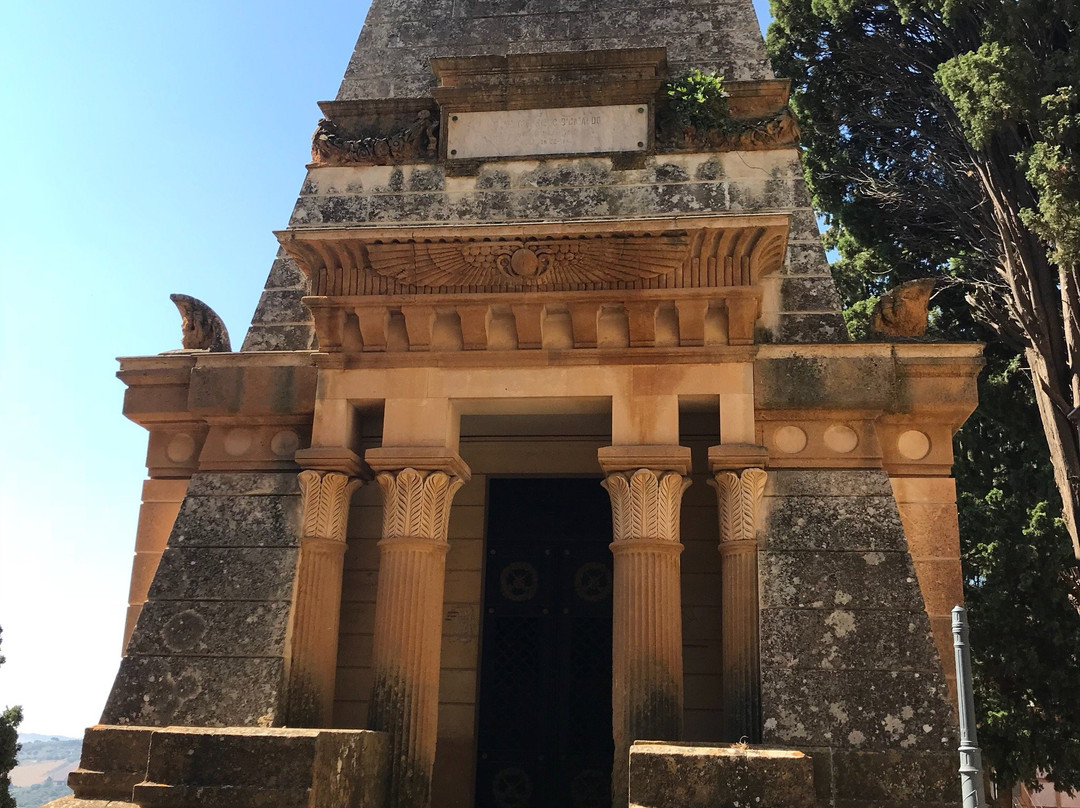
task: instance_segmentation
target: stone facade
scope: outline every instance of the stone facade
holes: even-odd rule
[[[935,808],[956,802],[955,717],[950,701],[947,610],[961,595],[950,438],[974,406],[979,346],[848,341],[801,172],[786,83],[772,77],[749,1],[618,3],[375,0],[336,100],[325,102],[306,179],[240,352],[197,350],[121,360],[126,414],[149,430],[148,469],[132,578],[126,652],[99,727],[91,728],[72,806],[104,798],[142,805],[227,804],[316,805],[345,799],[400,808],[735,804]],[[521,558],[500,571],[490,522],[502,477],[591,477],[613,530],[576,539],[592,558],[582,566],[566,536],[536,546],[503,537]],[[667,117],[663,83],[693,66],[724,72],[739,138],[680,133]],[[573,722],[595,703],[567,707],[582,693],[603,692],[601,742],[577,749]],[[509,631],[497,660],[490,623],[498,598]],[[547,689],[491,702],[525,680]],[[541,567],[561,584],[541,592]],[[558,127],[597,126],[596,137]],[[548,505],[573,513],[585,500]],[[627,131],[599,131],[619,119]]]

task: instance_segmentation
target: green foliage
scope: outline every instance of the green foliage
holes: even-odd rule
[[[1031,75],[1030,59],[1021,58],[1019,50],[997,42],[983,43],[974,51],[959,54],[943,62],[937,69],[935,78],[956,111],[968,140],[977,149],[985,148],[989,144],[994,133],[1023,118],[1028,88],[1018,78]]]
[[[23,717],[21,707],[7,707],[0,715],[0,808],[15,808],[15,802],[10,792],[10,772],[15,767],[20,747],[18,740],[17,728],[21,722]],[[6,660],[0,654],[0,665]]]
[[[1061,511],[1045,445],[1038,423],[1030,380],[1018,358],[998,350],[991,350],[988,371],[980,383],[980,407],[956,437],[956,454],[966,601],[972,616],[972,642],[980,743],[999,783],[1035,782],[1037,772],[1043,771],[1062,790],[1080,788],[1080,614],[1077,610],[1076,566],[1062,522],[1052,515]]]
[[[665,87],[665,94],[670,99],[668,103],[672,117],[680,126],[691,126],[701,131],[716,129],[725,129],[731,125],[726,95],[723,88],[723,77],[697,69],[693,69],[683,76],[668,83]]]
[[[1040,100],[1043,112],[1041,131],[1043,139],[1033,144],[1020,155],[1021,166],[1025,168],[1025,177],[1037,191],[1037,202],[1034,208],[1026,208],[1020,212],[1024,223],[1052,247],[1051,259],[1061,267],[1080,265],[1080,96],[1076,88],[1064,87]]]

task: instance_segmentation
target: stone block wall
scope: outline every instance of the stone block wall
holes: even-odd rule
[[[751,3],[738,0],[668,0],[662,3],[646,4],[615,0],[558,3],[530,0],[374,0],[339,91],[338,100],[370,98],[416,98],[427,94],[435,83],[428,62],[432,56],[461,56],[500,53],[538,53],[666,46],[673,75],[680,75],[693,67],[715,71],[731,80],[773,78]]]
[[[300,500],[295,473],[195,474],[176,519],[101,719],[101,723],[153,726],[271,726],[281,721],[287,626],[295,578],[299,538]]]
[[[819,796],[834,806],[913,804],[942,806],[958,799],[955,752],[957,741],[954,713],[888,476],[880,470],[773,470],[766,490],[763,546],[760,555],[762,702],[765,743],[797,747],[813,755]]]

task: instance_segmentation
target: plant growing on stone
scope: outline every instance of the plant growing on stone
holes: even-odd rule
[[[693,69],[680,78],[670,81],[665,87],[670,113],[674,121],[682,127],[693,127],[699,131],[726,129],[730,123],[727,96],[723,88],[723,76],[704,72],[698,69]]]

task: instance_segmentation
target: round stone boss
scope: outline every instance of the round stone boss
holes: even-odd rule
[[[929,454],[931,447],[931,442],[928,435],[918,430],[907,430],[900,435],[897,441],[897,449],[902,456],[910,460],[921,460]]]
[[[859,438],[855,430],[844,424],[833,424],[826,428],[823,436],[826,447],[837,453],[850,453],[858,446]]]
[[[790,454],[801,452],[807,446],[807,436],[805,431],[799,427],[792,425],[786,425],[777,429],[773,435],[773,441],[775,446],[781,451]]]

